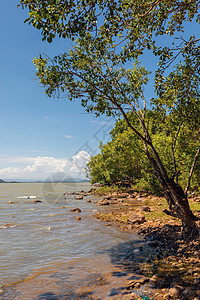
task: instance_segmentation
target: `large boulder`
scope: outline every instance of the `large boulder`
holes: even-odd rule
[[[145,219],[144,215],[140,214],[131,214],[128,219],[128,222],[132,224],[141,224],[145,222]]]

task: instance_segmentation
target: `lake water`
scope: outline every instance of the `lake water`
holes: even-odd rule
[[[73,196],[63,196],[64,192],[68,192],[84,190],[88,190],[92,187],[86,183],[72,184],[60,183],[56,184],[28,183],[2,183],[0,186],[0,274],[1,288],[0,299],[79,299],[76,290],[80,289],[81,283],[83,287],[85,284],[84,280],[90,281],[95,279],[98,282],[104,279],[97,277],[107,274],[112,268],[118,268],[117,264],[113,263],[113,254],[119,245],[123,244],[130,248],[130,243],[134,243],[138,238],[132,234],[121,232],[116,228],[108,226],[91,217],[96,211],[104,211],[114,209],[110,207],[100,207],[93,203],[87,203],[85,199],[98,200],[95,196],[89,196],[84,198],[84,200],[75,200]],[[70,212],[70,208],[80,207],[82,213]],[[38,296],[45,292],[47,296],[43,298]],[[96,299],[89,295],[83,299]],[[61,295],[65,294],[65,298],[51,295]],[[40,200],[43,202],[33,203],[34,200]],[[121,257],[116,254],[118,263]],[[88,279],[89,274],[93,274],[93,277]],[[81,221],[76,219],[81,215]],[[51,286],[51,294],[49,291],[49,286]]]

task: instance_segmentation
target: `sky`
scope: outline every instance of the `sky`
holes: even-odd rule
[[[28,11],[17,8],[18,0],[2,1],[0,13],[0,67],[1,67],[0,78],[0,178],[6,180],[44,180],[54,173],[63,172],[72,177],[79,178],[85,178],[84,167],[90,157],[98,152],[98,145],[102,139],[105,143],[109,138],[108,132],[113,128],[114,120],[109,118],[104,117],[96,118],[94,115],[86,113],[78,101],[70,102],[66,99],[60,99],[60,100],[48,98],[44,93],[44,89],[39,84],[35,75],[35,70],[32,61],[33,58],[38,56],[42,51],[52,57],[57,54],[67,51],[71,48],[71,44],[68,40],[56,39],[50,44],[42,40],[40,32],[24,22],[28,15]],[[157,62],[151,58],[148,53],[144,58],[144,62],[147,68],[155,69]],[[152,97],[153,86],[150,80],[150,87],[145,92],[148,99]],[[195,23],[189,30],[197,33],[199,29]],[[155,63],[155,67],[151,65]]]
[[[1,2],[0,19],[0,34],[1,38],[0,47],[0,64],[1,68],[0,79],[0,178],[6,180],[45,180],[51,173],[60,172],[64,172],[70,176],[82,179],[85,175],[83,168],[90,156],[97,153],[100,140],[104,140],[108,139],[108,133],[112,128],[113,120],[103,117],[97,119],[94,115],[86,113],[78,102],[71,102],[66,99],[52,99],[47,97],[44,93],[44,89],[40,86],[34,73],[35,71],[32,60],[42,52],[48,53],[49,56],[53,56],[64,51],[68,51],[71,47],[71,43],[66,40],[57,39],[51,44],[42,41],[41,36],[39,31],[24,23],[28,13],[27,11],[17,7],[18,1],[13,0]]]

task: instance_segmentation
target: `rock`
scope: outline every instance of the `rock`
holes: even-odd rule
[[[110,197],[112,196],[108,195],[104,197],[103,200],[110,200],[112,198]]]
[[[184,299],[193,300],[196,296],[196,292],[192,289],[190,288],[186,288],[183,292],[182,294],[183,298]]]
[[[85,201],[88,203],[92,203],[92,200],[89,199]]]
[[[75,197],[76,200],[80,200],[84,198],[83,197],[82,195],[79,195]]]
[[[140,229],[137,233],[138,235],[142,235],[146,233],[146,229]]]
[[[73,192],[68,192],[70,193],[67,192],[62,195],[75,195],[77,193]]]
[[[99,203],[96,205],[101,205],[99,206],[104,205],[109,205],[109,201],[108,201],[104,199],[101,200],[97,202]]]
[[[79,208],[74,208],[69,211],[73,212],[81,212],[81,209]]]
[[[179,289],[175,287],[169,289],[169,294],[173,299],[179,296]]]
[[[157,241],[149,241],[148,244],[148,246],[153,247],[155,247],[159,245],[159,242]]]
[[[77,217],[76,220],[81,220],[81,217]]]
[[[108,202],[111,204],[118,204],[118,199],[117,198],[113,198]]]
[[[5,224],[4,227],[7,228],[11,227],[13,225],[7,224]]]
[[[129,216],[128,221],[133,224],[141,224],[145,222],[145,217],[142,215],[133,214]]]
[[[127,285],[127,289],[132,289],[137,287],[141,287],[139,286],[142,285],[148,282],[149,282],[149,278],[148,278],[144,276],[135,275],[136,278],[130,282],[128,286]]]
[[[170,293],[165,293],[163,296],[163,300],[169,300],[171,298],[169,294]]]
[[[43,202],[40,200],[33,200],[32,203],[34,204]]]
[[[155,285],[156,285],[157,281],[158,281],[158,277],[155,275],[153,275],[150,279],[150,284]]]
[[[140,197],[137,197],[136,200],[140,202],[141,201],[142,201],[144,200]]]
[[[139,208],[140,211],[149,212],[150,212],[150,208],[147,206],[143,206]]]
[[[126,193],[122,193],[118,195],[117,194],[117,198],[126,198],[127,196],[127,194]]]

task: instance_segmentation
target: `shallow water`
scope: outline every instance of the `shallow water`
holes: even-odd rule
[[[132,234],[124,233],[115,228],[107,226],[90,216],[96,211],[104,210],[110,210],[112,207],[100,207],[93,203],[87,203],[85,198],[82,200],[75,200],[73,196],[63,196],[64,191],[70,192],[76,190],[90,190],[90,184],[56,184],[28,183],[13,183],[11,184],[0,184],[0,275],[1,287],[10,286],[3,295],[1,299],[35,299],[34,295],[45,290],[44,284],[34,289],[34,281],[30,289],[30,279],[42,277],[41,282],[48,282],[49,278],[55,280],[56,269],[60,271],[59,276],[66,278],[66,271],[71,281],[68,285],[68,292],[70,292],[70,287],[79,279],[89,276],[90,273],[101,274],[103,271],[108,272],[112,265],[110,257],[115,246],[123,243],[127,243],[138,239]],[[21,283],[18,287],[20,293],[12,292],[11,287]],[[70,208],[79,207],[82,211],[81,213],[75,212],[70,212]],[[60,283],[58,286],[66,286],[67,280],[63,284],[63,280],[59,279]],[[95,200],[94,196],[87,196],[88,199]],[[76,217],[81,215],[81,220],[77,222]],[[33,203],[36,200],[40,200],[43,202]],[[68,299],[73,299],[71,293]]]

